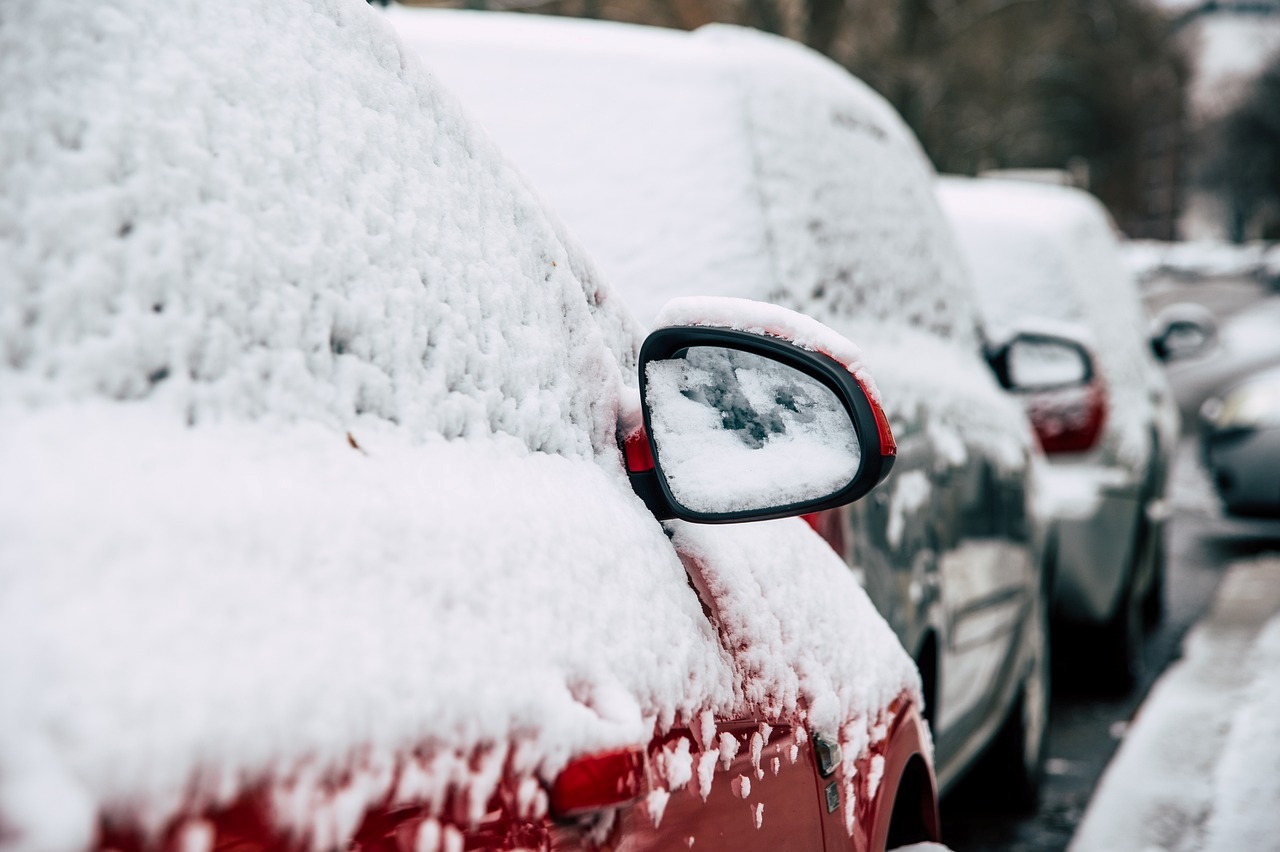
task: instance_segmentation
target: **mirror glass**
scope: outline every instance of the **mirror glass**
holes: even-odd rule
[[[1088,378],[1088,365],[1085,354],[1077,347],[1065,342],[1042,338],[1019,337],[1009,345],[1007,359],[1008,379],[1015,389],[1027,391],[1058,388],[1083,384]]]
[[[1191,357],[1205,350],[1211,342],[1211,336],[1208,330],[1201,325],[1191,322],[1176,321],[1169,324],[1160,341],[1163,356],[1167,361]]]
[[[667,360],[649,362],[646,369],[646,402],[659,463],[674,499],[695,512],[724,513],[784,506],[827,497],[854,481],[862,456],[853,423],[837,395],[811,376],[766,357],[730,348],[696,345]]]

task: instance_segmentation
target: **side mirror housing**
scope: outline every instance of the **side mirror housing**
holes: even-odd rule
[[[1087,348],[1081,343],[1068,337],[1040,332],[1019,332],[988,353],[988,360],[1002,387],[1015,392],[1036,393],[1082,387],[1089,384],[1094,376],[1093,360]]]
[[[643,342],[639,362],[643,429],[624,437],[623,449],[633,486],[658,518],[675,518],[702,523],[732,523],[805,514],[851,502],[866,494],[889,474],[897,449],[877,397],[844,362],[800,343],[813,344],[788,333],[789,320],[799,320],[806,331],[820,330],[851,350],[849,343],[819,323],[784,309],[743,300],[683,300],[732,317],[733,307],[782,320],[769,329],[682,324],[658,328]]]
[[[1217,328],[1216,317],[1206,308],[1196,303],[1177,303],[1162,309],[1152,321],[1150,341],[1152,352],[1159,361],[1168,362],[1194,357],[1207,351],[1217,341]]]
[[[987,353],[991,366],[1002,386],[1019,396],[1041,446],[1047,455],[1078,453],[1092,449],[1101,437],[1108,414],[1108,397],[1105,385],[1096,374],[1091,354],[1083,343],[1061,334],[1022,331]]]

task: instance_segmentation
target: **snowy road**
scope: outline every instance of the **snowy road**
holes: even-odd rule
[[[1109,766],[1072,844],[1072,852],[1122,852],[1139,849],[1166,852],[1225,852],[1273,848],[1280,830],[1280,814],[1274,806],[1280,799],[1280,725],[1273,710],[1280,697],[1280,554],[1237,562],[1226,573],[1211,610],[1186,638],[1183,656],[1152,689],[1115,760]]]
[[[1101,696],[1070,679],[1070,672],[1059,673],[1055,688],[1049,743],[1048,775],[1040,808],[1031,816],[1009,816],[976,791],[962,790],[943,803],[944,838],[956,852],[1051,852],[1066,849],[1081,821],[1101,775],[1127,733],[1129,723],[1158,676],[1180,657],[1185,634],[1206,612],[1228,567],[1264,553],[1280,552],[1280,522],[1224,519],[1197,459],[1194,442],[1189,439],[1180,448],[1170,492],[1174,513],[1168,530],[1168,578],[1165,620],[1147,636],[1144,651],[1145,673],[1135,689],[1125,696]],[[1247,309],[1266,296],[1253,282],[1233,282],[1222,288],[1198,290],[1203,300],[1223,318]],[[1180,301],[1197,294],[1197,288],[1186,285],[1149,294],[1156,303],[1171,298]]]

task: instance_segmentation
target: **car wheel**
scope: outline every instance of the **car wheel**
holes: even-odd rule
[[[1046,756],[1051,688],[1049,622],[1047,609],[1043,598],[1027,626],[1033,637],[1032,655],[1018,698],[974,775],[976,782],[972,787],[982,790],[984,797],[1001,810],[1017,813],[1032,812],[1038,804]]]
[[[1131,584],[1109,619],[1097,628],[1094,636],[1092,662],[1087,664],[1094,666],[1095,684],[1109,693],[1122,694],[1128,691],[1138,679],[1142,666],[1143,616],[1143,602],[1136,594]]]

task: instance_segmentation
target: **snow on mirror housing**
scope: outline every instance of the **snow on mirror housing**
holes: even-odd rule
[[[896,452],[883,415],[852,373],[835,359],[765,334],[712,327],[679,326],[659,329],[647,337],[640,354],[640,388],[646,434],[653,463],[650,482],[632,482],[657,516],[706,523],[740,522],[797,515],[848,503],[864,495],[888,474]]]

